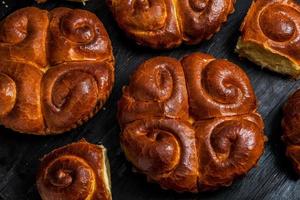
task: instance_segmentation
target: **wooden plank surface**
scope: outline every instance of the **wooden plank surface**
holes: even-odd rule
[[[196,46],[182,46],[172,51],[156,51],[136,46],[133,42],[127,39],[117,26],[103,0],[91,0],[85,5],[74,3],[66,3],[59,0],[42,5],[37,5],[31,0],[0,0],[0,18],[19,8],[32,5],[47,9],[62,6],[86,9],[95,12],[105,25],[110,35],[113,44],[116,61],[116,83],[112,95],[104,108],[91,120],[79,128],[63,135],[47,137],[41,137],[21,135],[10,130],[0,127],[0,199],[9,200],[40,199],[36,189],[35,180],[36,171],[39,164],[39,158],[53,149],[83,138],[93,143],[103,143],[108,149],[111,166],[113,199],[118,200],[164,200],[179,199],[183,200],[208,199],[237,199],[241,200],[256,199],[278,199],[283,200],[300,199],[300,185],[293,172],[290,164],[284,155],[285,148],[280,139],[281,134],[280,123],[282,116],[281,112],[282,106],[288,95],[300,86],[300,82],[289,80],[279,75],[260,69],[252,63],[239,59],[234,50],[239,34],[239,27],[250,5],[251,0],[237,0],[236,12],[230,16],[228,21],[221,31],[208,41]],[[266,134],[269,138],[264,154],[260,160],[258,167],[254,169],[245,177],[236,181],[231,187],[222,189],[216,192],[196,194],[177,194],[171,191],[163,191],[157,185],[147,183],[144,176],[132,173],[131,166],[126,160],[119,146],[119,129],[116,119],[116,104],[121,95],[122,85],[127,84],[130,75],[140,63],[153,56],[164,55],[180,58],[184,55],[196,51],[207,52],[219,58],[225,58],[241,66],[250,77],[259,101],[259,110],[264,118],[266,127]]]

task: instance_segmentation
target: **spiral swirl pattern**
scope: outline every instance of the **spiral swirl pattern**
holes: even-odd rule
[[[42,72],[33,65],[28,64],[19,62],[1,62],[0,67],[0,72],[1,92],[5,95],[1,96],[0,107],[4,108],[3,112],[0,116],[0,123],[3,124],[9,128],[17,129],[23,132],[35,132],[40,135],[44,127],[43,118],[41,110],[40,97],[40,83],[43,75]]]
[[[99,60],[104,60],[113,59],[111,54],[112,48],[109,40],[108,39],[109,37],[103,25],[95,15],[90,12],[83,10],[75,10],[64,8],[57,8],[52,10],[50,14],[52,16],[49,29],[51,34],[51,45],[49,45],[50,51],[50,63],[53,65],[61,63],[66,61]]]
[[[194,131],[190,125],[181,121],[170,119],[150,119],[144,120],[136,121],[128,125],[124,130],[121,138],[121,142],[124,150],[127,157],[141,172],[146,173],[150,180],[158,181],[163,188],[172,188],[178,191],[184,191],[188,190],[193,191],[197,191],[195,186],[197,182],[198,172],[198,166],[196,154],[194,150],[196,146],[195,141],[195,135]]]
[[[112,67],[106,63],[96,62],[89,62],[79,63],[74,62],[70,63],[65,63],[48,70],[43,78],[42,85],[42,94],[44,105],[44,113],[46,122],[49,130],[56,132],[60,132],[85,121],[93,113],[93,109],[95,112],[102,107],[109,95],[109,92],[112,88],[114,78]],[[79,118],[83,121],[78,121]]]
[[[220,29],[221,24],[227,20],[227,16],[235,9],[233,8],[235,1],[233,0],[229,1],[219,0],[182,0],[184,1],[179,1],[177,6],[180,14],[180,18],[184,42],[185,41],[190,44],[195,44],[200,42],[211,37],[216,32]]]
[[[23,62],[27,62],[29,61],[43,67],[47,65],[46,52],[46,44],[47,30],[49,22],[48,15],[47,11],[40,10],[31,6],[30,8],[21,9],[8,16],[2,23],[0,27],[0,54],[2,60],[11,60]]]
[[[265,37],[266,41],[271,48],[278,51],[288,55],[291,54],[298,61],[300,61],[300,57],[298,53],[300,49],[300,35],[299,37],[300,25],[299,21],[300,17],[300,9],[298,6],[294,8],[293,4],[287,4],[287,5],[279,3],[273,3],[264,8],[261,12],[259,20],[259,25],[261,30]],[[276,21],[272,20],[276,17]],[[277,44],[280,43],[280,45]]]
[[[260,115],[256,113],[256,98],[249,80],[245,73],[238,67],[228,61],[218,60],[209,55],[198,53],[184,57],[180,62],[170,58],[162,57],[153,58],[147,61],[139,67],[132,77],[129,86],[124,88],[123,95],[118,105],[119,119],[122,129],[121,144],[126,156],[139,171],[147,175],[148,179],[157,182],[165,189],[170,189],[181,192],[185,191],[194,192],[206,190],[213,190],[223,186],[229,186],[235,178],[245,174],[255,165],[263,152],[265,139],[263,133],[264,125]],[[177,108],[177,115],[166,112],[165,108]],[[181,95],[187,92],[187,96]]]
[[[106,151],[104,147],[91,144],[84,141],[80,141],[55,150],[43,158],[37,177],[37,187],[43,200],[72,199],[80,199],[85,200],[92,199],[111,200],[110,188],[106,165]]]
[[[250,82],[246,74],[237,66],[225,60],[217,60],[208,55],[198,54],[193,54],[182,59],[182,63],[186,77],[188,90],[191,95],[189,99],[190,103],[190,110],[193,116],[199,119],[245,114],[256,109],[256,99]]]
[[[0,55],[2,59],[0,66],[0,123],[16,131],[41,135],[62,133],[78,126],[94,115],[103,105],[111,92],[114,81],[114,60],[110,40],[102,24],[96,16],[88,11],[63,8],[58,8],[49,12],[34,8],[24,8],[13,13],[3,20],[0,26]]]
[[[119,120],[121,124],[148,117],[158,117],[167,116],[171,118],[180,118],[187,119],[188,105],[187,89],[186,91],[184,74],[180,63],[174,59],[165,57],[157,57],[147,61],[133,74],[130,85],[123,88],[124,94],[119,103]]]
[[[212,190],[221,186],[231,185],[234,178],[244,175],[248,171],[257,163],[259,157],[263,152],[264,147],[263,126],[263,122],[260,116],[256,114],[244,115],[246,116],[232,117],[218,118],[210,120],[199,121],[195,124],[195,128],[198,147],[200,148],[199,152],[200,172],[199,184],[200,190]]]
[[[183,42],[190,44],[195,44],[209,38],[220,29],[221,24],[227,20],[227,16],[232,12],[233,12],[235,0],[183,0],[179,1],[167,0],[126,0],[125,2],[122,0],[107,0],[107,2],[120,27],[131,37],[136,40],[138,44],[149,46],[153,48],[162,48],[166,49],[175,47],[179,45]]]
[[[270,70],[291,76],[298,79],[300,73],[299,71],[300,57],[299,53],[300,49],[300,6],[295,0],[260,0],[258,1],[254,1],[245,19],[241,28],[242,35],[237,46],[237,50],[241,56],[246,57],[264,67],[268,67]],[[256,47],[256,51],[251,49],[252,45]],[[271,60],[269,57],[274,57]],[[268,57],[266,58],[266,53]]]
[[[299,163],[300,159],[299,157],[300,143],[300,111],[300,90],[297,90],[294,94],[290,96],[285,105],[283,111],[284,116],[282,120],[283,138],[283,139],[287,145],[286,155],[290,158],[294,166],[295,171],[299,174],[300,174],[300,167]]]

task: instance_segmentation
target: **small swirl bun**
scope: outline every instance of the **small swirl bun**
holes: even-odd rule
[[[0,23],[0,55],[1,59],[0,66],[0,124],[19,132],[40,135],[59,134],[81,125],[99,111],[108,98],[114,83],[114,59],[110,40],[103,25],[95,15],[87,11],[81,10],[74,10],[67,8],[57,8],[50,12],[30,7],[15,11]]]
[[[41,165],[37,175],[37,187],[42,199],[47,200],[67,199],[70,200],[76,199],[85,200],[91,199],[104,200],[111,200],[109,169],[108,162],[106,155],[106,149],[102,146],[90,144],[83,140],[57,149],[45,156],[41,161]]]
[[[132,38],[136,40],[138,44],[148,46],[157,49],[166,49],[173,48],[184,42],[188,44],[196,44],[204,40],[209,38],[220,29],[221,25],[226,21],[229,14],[233,12],[235,0],[179,0],[181,1],[165,0],[106,0],[119,26]]]
[[[16,11],[3,20],[0,26],[0,50],[1,60],[11,60],[25,62],[29,61],[43,67],[47,65],[46,45],[47,31],[48,26],[49,22],[48,16],[48,12],[34,7],[30,7],[28,8],[24,8]]]
[[[197,186],[196,188],[198,173],[197,153],[195,150],[196,146],[195,141],[195,134],[193,129],[189,124],[179,120],[171,119],[157,119],[154,118],[135,121],[127,126],[124,130],[121,139],[121,143],[127,157],[135,166],[140,171],[147,174],[149,180],[157,181],[163,188],[170,189],[170,188],[179,191],[197,191]]]
[[[218,189],[223,186],[229,186],[235,178],[244,175],[255,166],[263,152],[265,139],[263,132],[264,124],[260,116],[256,111],[256,97],[247,75],[239,67],[228,61],[216,59],[209,55],[200,53],[196,53],[185,57],[179,62],[172,58],[162,57],[153,58],[142,64],[132,76],[129,85],[124,88],[122,96],[118,104],[118,118],[122,129],[121,144],[126,156],[138,171],[147,175],[148,179],[159,183],[162,188],[174,190],[178,192],[195,192]]]
[[[243,57],[245,57],[254,62],[273,71],[288,75],[294,78],[300,78],[300,57],[299,53],[300,49],[300,6],[295,0],[255,0],[250,8],[241,28],[242,35],[237,46],[237,52]]]
[[[45,119],[48,127],[48,131],[57,132],[62,132],[68,130],[70,126],[76,128],[76,124],[80,124],[84,122],[101,108],[104,104],[109,95],[113,85],[114,79],[113,69],[112,66],[106,63],[85,61],[87,62],[80,62],[64,63],[56,66],[48,70],[44,76],[42,82],[42,92]],[[72,112],[72,116],[68,115]]]
[[[177,6],[175,5],[178,11],[181,24],[181,27],[183,35],[183,39],[186,43],[191,44],[196,44],[204,40],[212,37],[214,33],[219,31],[221,24],[227,21],[227,16],[234,11],[234,6],[235,0],[182,0],[178,2]]]
[[[110,42],[109,37],[103,25],[99,20],[96,15],[88,11],[75,9],[61,8],[56,8],[50,12],[51,16],[50,28],[51,38],[49,48],[51,53],[50,56],[50,61],[52,65],[61,63],[66,61],[99,60],[112,60],[112,48]]]
[[[142,64],[139,68],[133,75],[131,79],[130,85],[123,88],[123,96],[119,102],[119,116],[118,118],[121,124],[130,122],[147,117],[158,117],[167,116],[171,118],[179,118],[188,119],[188,100],[185,82],[184,73],[180,64],[177,60],[166,57],[158,57],[149,60]]]
[[[256,98],[250,82],[247,76],[242,69],[230,62],[225,60],[220,60],[216,59],[211,56],[197,53],[183,58],[182,63],[186,78],[188,92],[191,94],[189,100],[191,114],[198,119],[245,114],[256,109]]]
[[[209,120],[198,121],[195,125],[196,137],[199,149],[198,150],[200,171],[199,186],[200,190],[212,190],[225,185],[225,186],[230,185],[235,178],[243,175],[251,169],[257,162],[264,149],[263,122],[261,118],[258,114],[251,114],[249,115],[235,116],[231,117],[217,118]]]
[[[300,159],[299,155],[300,149],[300,90],[298,89],[294,94],[289,97],[284,107],[283,112],[284,118],[283,116],[282,123],[283,135],[283,139],[287,146],[286,154],[291,160],[293,164],[295,170],[300,176],[300,164],[299,166]]]

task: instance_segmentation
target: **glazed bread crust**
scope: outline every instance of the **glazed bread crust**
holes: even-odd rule
[[[0,24],[0,55],[1,59],[0,66],[0,107],[4,109],[0,114],[0,123],[7,127],[20,132],[40,135],[61,133],[76,127],[94,115],[103,105],[111,92],[114,81],[114,61],[110,39],[103,25],[95,15],[85,10],[75,10],[67,8],[57,8],[49,12],[38,8],[28,7],[16,11],[3,20]]]
[[[283,137],[282,137],[287,146],[286,153],[286,154],[292,162],[293,165],[296,172],[300,175],[300,121],[300,90],[298,89],[294,94],[289,97],[284,107],[283,112],[284,117],[283,117],[282,121]]]
[[[106,155],[106,150],[103,146],[91,144],[82,139],[81,141],[59,148],[46,155],[42,158],[40,167],[37,176],[37,187],[42,199],[45,200],[56,200],[60,199],[77,200],[111,200],[109,164]]]
[[[168,57],[155,57],[142,64],[132,76],[129,85],[124,87],[123,95],[118,103],[118,118],[122,129],[121,144],[127,158],[139,172],[146,174],[149,180],[157,182],[165,189],[170,189],[180,192],[194,192],[218,189],[223,186],[229,186],[235,178],[246,174],[257,162],[263,152],[265,138],[263,133],[264,125],[262,118],[256,111],[257,107],[255,94],[247,76],[239,67],[228,61],[216,59],[209,55],[200,53],[196,53],[185,57],[181,61]]]
[[[237,51],[241,56],[249,59],[259,65],[279,73],[285,74],[297,79],[300,77],[300,39],[299,35],[300,29],[300,6],[295,0],[254,0],[241,27],[242,34],[237,45]]]
[[[234,6],[235,0],[213,0],[209,1],[187,0],[115,0],[107,0],[107,3],[111,10],[117,22],[127,35],[135,40],[138,44],[148,46],[157,49],[168,49],[173,48],[179,45],[183,42],[189,44],[196,44],[213,36],[213,34],[219,30],[222,24],[227,21],[227,16],[234,11]]]

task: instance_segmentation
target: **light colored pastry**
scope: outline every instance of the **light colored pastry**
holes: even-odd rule
[[[242,34],[238,42],[236,49],[240,56],[248,59],[261,66],[282,74],[288,75],[296,79],[300,78],[300,6],[295,0],[254,0],[241,27]]]

